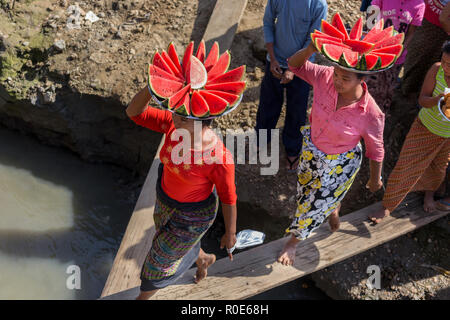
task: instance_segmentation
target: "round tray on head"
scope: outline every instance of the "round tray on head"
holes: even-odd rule
[[[236,109],[239,105],[242,100],[243,96],[243,93],[241,94],[239,99],[232,108],[231,108],[227,110],[223,113],[219,115],[212,116],[199,118],[200,117],[188,116],[176,113],[174,110],[171,110],[165,107],[160,100],[156,97],[152,91],[148,88],[151,95],[154,101],[158,104],[161,109],[169,111],[177,115],[188,119],[199,120],[208,120],[213,119],[224,116],[230,113]]]
[[[332,62],[332,64],[341,68],[345,70],[357,73],[365,74],[370,75],[370,74],[374,74],[385,71],[391,68],[395,63],[395,62],[388,67],[380,70],[368,71],[359,70],[352,68],[345,67],[329,59],[324,55],[322,54],[328,61]]]

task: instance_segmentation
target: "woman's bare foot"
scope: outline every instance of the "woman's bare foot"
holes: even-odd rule
[[[140,291],[140,293],[138,297],[136,297],[136,300],[147,300],[155,294],[158,290],[157,288],[156,290],[148,291]]]
[[[205,278],[206,278],[207,274],[207,270],[216,260],[216,256],[213,254],[206,254],[201,248],[200,251],[199,257],[196,262],[197,266],[197,270],[196,275],[194,281],[196,283],[198,283]]]
[[[328,219],[329,219],[329,223],[331,232],[334,232],[338,230],[340,225],[339,212],[340,211],[336,210],[332,213],[331,213]]]
[[[432,191],[425,191],[424,201],[424,205],[423,207],[425,212],[430,213],[434,212],[436,209],[436,203],[434,200],[434,192]]]
[[[382,207],[382,208],[369,214],[368,216],[371,221],[377,224],[381,222],[383,218],[387,217],[390,215],[390,211],[389,210]]]
[[[279,256],[278,261],[279,262],[285,266],[293,264],[295,260],[296,248],[296,246],[299,241],[300,240],[296,239],[293,235],[285,245],[282,251]]]

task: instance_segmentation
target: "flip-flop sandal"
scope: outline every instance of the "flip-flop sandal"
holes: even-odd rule
[[[441,211],[450,211],[450,203],[442,200],[442,199],[437,202],[437,208]]]
[[[292,166],[298,161],[300,157],[298,155],[292,162],[286,155],[286,160],[288,161],[289,165],[288,172],[296,172],[297,168],[298,167],[293,168]]]

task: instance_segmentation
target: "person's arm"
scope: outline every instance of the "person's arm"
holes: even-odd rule
[[[440,17],[439,15],[439,20],[441,24],[442,28],[446,33],[450,35],[450,2],[448,2],[441,12]]]
[[[275,28],[276,10],[277,0],[268,0],[267,3],[263,19],[263,28],[264,38],[266,46],[270,59],[270,71],[276,78],[281,79],[283,73],[278,61],[275,56],[274,48],[275,34]]]
[[[145,111],[151,99],[151,95],[150,94],[147,86],[142,89],[134,96],[126,109],[127,116],[131,118],[140,114]]]
[[[366,188],[368,188],[371,192],[375,192],[381,188],[382,188],[383,184],[381,180],[381,175],[382,167],[383,163],[370,159],[370,177],[368,183],[366,184]]]
[[[438,104],[440,98],[444,96],[443,94],[433,97],[433,93],[436,83],[436,76],[439,69],[439,63],[436,63],[431,67],[427,73],[422,86],[418,101],[421,106],[425,108],[431,108]]]
[[[221,239],[220,248],[222,249],[225,247],[230,250],[235,245],[236,241],[236,231],[237,209],[236,204],[233,205],[222,203],[222,210],[224,218],[225,226],[225,233]],[[232,252],[229,252],[228,254],[231,261],[233,260]]]
[[[292,56],[288,59],[288,63],[290,67],[297,68],[302,67],[309,58],[317,51],[311,41],[308,46],[298,51]]]

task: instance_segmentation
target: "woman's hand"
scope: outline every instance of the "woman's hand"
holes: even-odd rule
[[[229,233],[227,232],[222,236],[220,245],[220,249],[222,249],[226,247],[230,260],[233,261],[233,257],[232,252],[228,250],[231,249],[235,246],[236,240],[236,234],[234,233]]]
[[[373,193],[377,191],[383,187],[383,184],[380,178],[370,178],[367,184],[366,183],[366,188],[370,190]]]
[[[294,76],[294,73],[292,71],[288,70],[286,70],[283,74],[283,75],[280,82],[282,84],[286,84],[293,80]]]

